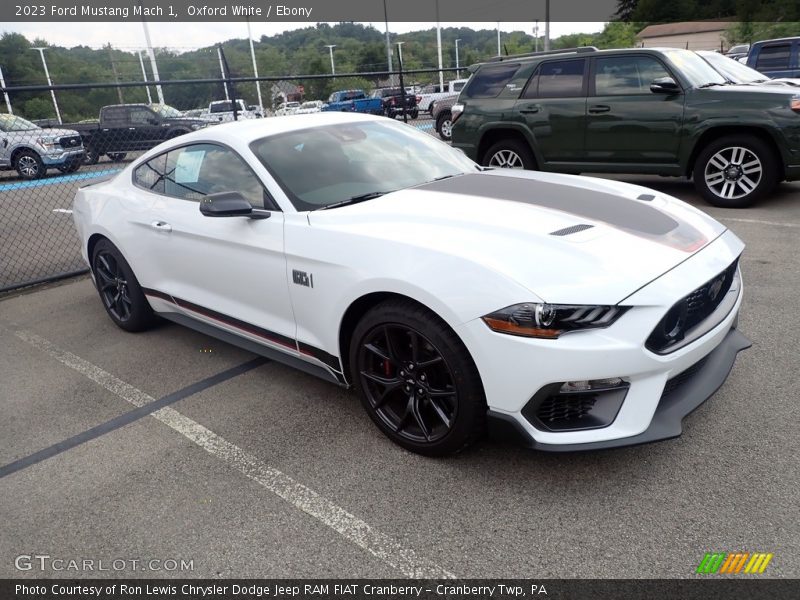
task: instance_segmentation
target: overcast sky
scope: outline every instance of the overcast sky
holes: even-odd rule
[[[52,44],[67,47],[85,45],[99,48],[110,42],[115,47],[122,49],[137,49],[145,46],[143,30],[141,23],[8,23],[0,24],[0,31],[11,31],[21,33],[31,40],[39,36]],[[175,23],[151,22],[148,26],[154,47],[168,47],[177,50],[204,47],[233,38],[247,38],[247,28],[244,22]],[[565,23],[551,23],[551,38],[571,33],[586,33],[599,31],[604,27],[602,22],[569,22]],[[273,35],[286,30],[312,26],[316,23],[264,23],[252,22],[251,27],[254,40],[258,40],[263,35]],[[389,28],[391,33],[402,33],[435,27],[435,23],[404,22],[400,23],[389,22]],[[532,35],[534,22],[504,23],[500,22],[500,32],[521,30]],[[469,27],[476,30],[497,28],[497,23],[442,23],[442,27]],[[372,23],[380,32],[386,31],[384,23]],[[544,35],[544,24],[539,22],[540,35]]]

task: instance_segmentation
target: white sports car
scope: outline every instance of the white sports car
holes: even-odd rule
[[[382,117],[324,112],[303,119],[285,118],[232,123],[187,134],[152,149],[109,181],[87,185],[77,193],[73,212],[84,255],[107,313],[116,324],[129,331],[145,330],[156,314],[356,390],[369,416],[390,439],[415,452],[436,455],[459,451],[489,430],[518,434],[527,445],[544,450],[584,450],[637,444],[680,435],[682,419],[723,385],[738,353],[750,344],[735,328],[743,291],[738,263],[744,244],[721,224],[683,202],[641,187],[597,179],[513,170],[486,170],[429,135]]]

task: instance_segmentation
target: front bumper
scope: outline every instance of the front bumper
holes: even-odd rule
[[[84,148],[79,148],[79,149],[64,151],[66,150],[56,150],[41,154],[41,158],[43,163],[48,166],[58,166],[63,164],[72,160],[77,160],[82,158],[85,152]]]
[[[668,390],[663,393],[648,428],[640,434],[623,438],[575,444],[555,444],[538,442],[520,423],[517,419],[507,414],[490,410],[488,414],[489,420],[489,432],[491,437],[504,440],[515,439],[523,445],[534,449],[555,452],[589,451],[637,445],[673,438],[682,435],[682,420],[713,395],[722,385],[728,376],[739,352],[750,347],[752,343],[736,329],[730,329],[721,344],[702,360],[701,367],[693,371],[690,366],[691,375],[681,380],[681,373],[674,378],[677,383],[676,387],[667,386]]]

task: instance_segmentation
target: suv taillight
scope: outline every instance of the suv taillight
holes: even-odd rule
[[[795,96],[791,98],[790,103],[790,108],[794,111],[800,113],[800,96]]]
[[[454,124],[463,112],[465,107],[460,103],[455,103],[451,108],[451,125]]]

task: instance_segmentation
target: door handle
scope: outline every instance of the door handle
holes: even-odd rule
[[[528,106],[520,109],[520,113],[527,114],[534,114],[539,112],[541,107],[537,106]]]
[[[151,227],[158,231],[169,232],[173,231],[171,225],[165,222],[161,221],[154,221],[151,223]]]
[[[588,112],[592,114],[595,114],[608,112],[611,110],[610,106],[604,105],[595,105],[590,107],[589,106]]]

